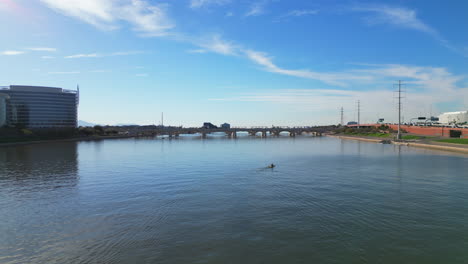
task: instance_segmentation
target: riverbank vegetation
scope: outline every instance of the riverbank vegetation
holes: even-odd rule
[[[341,127],[336,129],[334,133],[341,134],[352,136],[373,137],[384,138],[388,138],[392,137],[395,132],[395,131],[388,126],[386,125],[382,125],[378,127],[366,127],[362,128],[348,127]]]
[[[98,126],[93,127],[66,128],[48,129],[37,129],[15,128],[0,128],[0,143],[11,143],[28,142],[50,140],[58,140],[80,138],[100,137],[104,137],[115,136],[119,134],[115,129]]]

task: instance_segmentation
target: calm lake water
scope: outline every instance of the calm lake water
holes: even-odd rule
[[[335,138],[289,137],[258,139],[245,137],[236,140],[216,138],[202,139],[184,138],[176,140],[132,139],[40,144],[0,149],[0,263],[286,263],[468,263],[468,160],[466,156],[447,154],[399,146],[340,140]],[[272,162],[278,166],[273,169],[264,168]]]

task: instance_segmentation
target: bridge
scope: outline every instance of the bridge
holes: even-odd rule
[[[243,127],[221,128],[205,129],[207,128],[194,128],[172,127],[147,126],[143,127],[131,128],[128,130],[130,134],[141,136],[159,136],[178,137],[181,135],[188,135],[199,134],[202,138],[206,138],[210,134],[223,132],[228,138],[237,138],[238,133],[248,133],[249,136],[259,136],[263,138],[270,136],[274,136],[278,137],[282,133],[287,133],[291,137],[295,137],[300,135],[321,136],[325,131],[330,131],[330,127]]]

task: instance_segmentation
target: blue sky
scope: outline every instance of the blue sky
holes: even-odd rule
[[[53,86],[74,90],[79,83],[81,93],[79,119],[102,124],[132,123],[145,124],[159,124],[161,111],[165,113],[165,124],[196,126],[207,120],[217,124],[228,122],[235,126],[308,125],[339,123],[339,108],[344,107],[346,121],[356,120],[356,101],[361,100],[363,122],[374,122],[381,117],[389,121],[397,120],[396,102],[393,84],[400,79],[405,82],[404,116],[406,120],[421,115],[437,114],[446,111],[466,110],[468,106],[468,37],[466,33],[468,2],[462,0],[444,1],[412,0],[402,1],[376,1],[212,0],[0,0],[0,85],[19,84]]]

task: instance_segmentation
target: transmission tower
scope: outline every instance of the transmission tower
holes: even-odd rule
[[[398,100],[398,129],[397,138],[398,140],[401,139],[401,122],[402,118],[401,113],[402,107],[402,103],[401,99],[405,97],[402,96],[402,85],[404,85],[400,79],[397,84],[394,84],[398,86],[398,90],[396,91],[398,94],[397,98]]]

